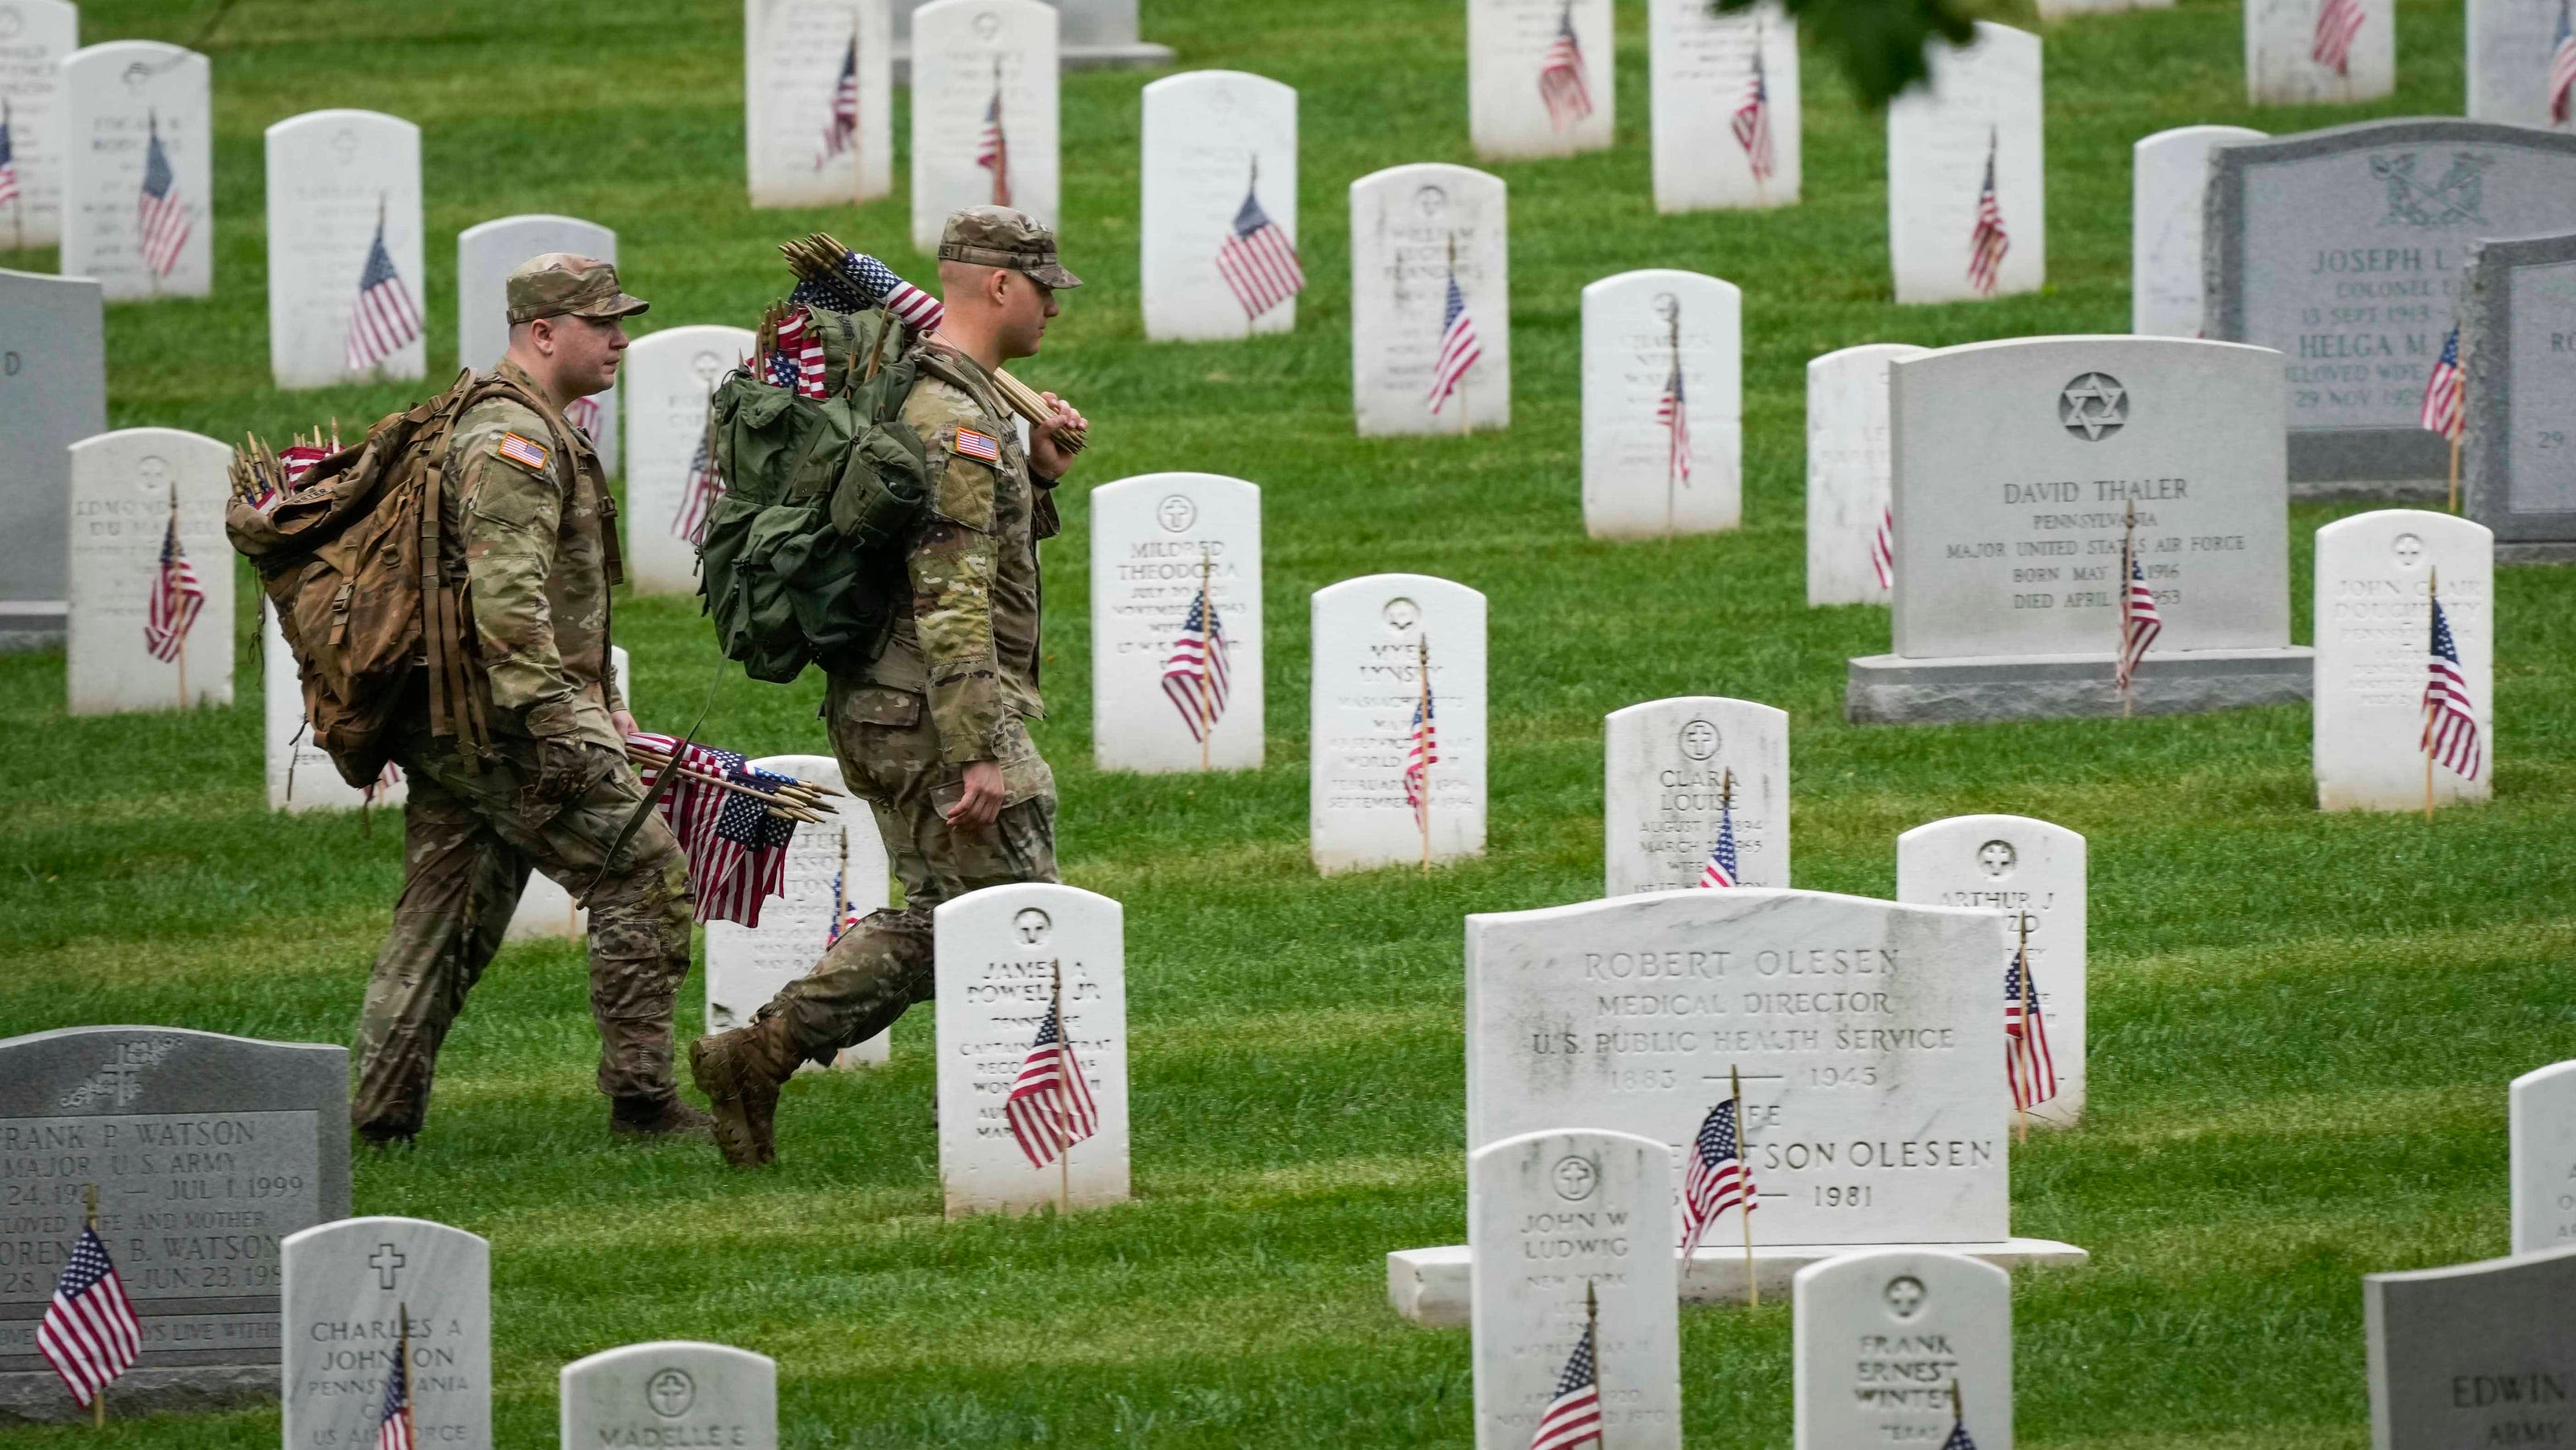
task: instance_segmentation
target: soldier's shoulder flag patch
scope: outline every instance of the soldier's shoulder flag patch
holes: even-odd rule
[[[504,432],[498,450],[501,457],[535,472],[543,472],[547,467],[551,458],[547,448],[514,432]]]
[[[1000,459],[999,445],[995,439],[976,430],[960,427],[955,433],[954,452],[990,463],[998,463]]]

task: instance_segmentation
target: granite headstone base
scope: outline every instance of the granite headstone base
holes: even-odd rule
[[[118,1417],[172,1413],[202,1413],[278,1400],[279,1379],[276,1365],[229,1364],[130,1369],[106,1391],[110,1411]],[[51,1371],[0,1374],[0,1427],[18,1423],[88,1421],[91,1412],[72,1400],[61,1379]]]
[[[2287,439],[2289,494],[2296,500],[2408,498],[2444,498],[2448,496],[2449,445],[2441,435],[2415,427],[2342,429],[2329,432],[2292,432]]]
[[[1917,658],[1883,655],[1851,658],[1848,663],[1845,717],[1851,723],[1960,723],[2204,712],[2306,701],[2312,696],[2314,651],[2302,645],[2276,648],[2200,651],[2163,655],[2150,652],[2133,680],[2127,710],[2114,684],[2111,654]]]
[[[1995,1242],[1927,1245],[1755,1245],[1753,1277],[1765,1298],[1787,1302],[1795,1274],[1806,1266],[1850,1253],[1888,1249],[1926,1249],[1967,1255],[2008,1270],[2029,1266],[2073,1266],[2088,1262],[2089,1252],[2077,1246],[2051,1240],[2017,1237]],[[1472,1257],[1466,1244],[1389,1252],[1387,1259],[1389,1304],[1402,1319],[1422,1327],[1459,1327],[1468,1325],[1472,1303]],[[1741,1244],[1703,1243],[1680,1278],[1679,1298],[1686,1303],[1742,1303],[1747,1298],[1747,1277]],[[1733,1224],[1731,1212],[1711,1237]]]
[[[68,601],[0,601],[0,653],[63,648],[67,637]]]
[[[2541,565],[2576,563],[2576,542],[2535,542],[2513,543],[2498,542],[2495,546],[2495,562],[2499,564],[2520,565]]]

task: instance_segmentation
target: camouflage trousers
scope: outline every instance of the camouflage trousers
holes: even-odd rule
[[[497,741],[503,758],[476,775],[449,742],[432,739],[423,713],[402,724],[395,755],[407,778],[405,884],[368,985],[358,1032],[359,1082],[352,1103],[353,1123],[378,1138],[414,1136],[425,1121],[437,1053],[471,990],[498,951],[532,867],[578,896],[599,879],[589,897],[590,1001],[602,1044],[597,1086],[616,1099],[667,1100],[675,1095],[672,1032],[675,997],[689,965],[692,911],[684,853],[659,816],[647,818],[601,880],[609,847],[643,793],[633,769],[602,747],[599,779],[567,802],[541,801],[524,789],[533,772],[533,747],[516,740]]]
[[[1054,841],[1055,797],[1051,772],[1016,719],[1000,758],[1007,800],[996,823],[980,832],[956,831],[944,819],[963,792],[963,768],[943,762],[937,733],[923,696],[908,691],[834,678],[824,706],[834,750],[852,793],[868,800],[906,903],[902,908],[876,911],[843,934],[810,974],[792,981],[756,1014],[756,1020],[784,1017],[802,1055],[817,1062],[887,1029],[912,1005],[935,996],[932,913],[944,901],[995,884],[1057,881]]]

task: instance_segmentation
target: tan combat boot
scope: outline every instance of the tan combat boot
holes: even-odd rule
[[[700,1038],[690,1046],[690,1062],[694,1081],[710,1100],[716,1143],[728,1164],[742,1168],[775,1162],[774,1113],[780,1088],[803,1061],[782,1018],[768,1018],[747,1027]]]

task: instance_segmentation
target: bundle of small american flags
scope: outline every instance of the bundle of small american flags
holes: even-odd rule
[[[140,1351],[140,1327],[131,1302],[93,1221],[84,1227],[36,1331],[35,1345],[77,1402],[85,1407],[135,1363]]]
[[[791,391],[800,398],[819,399],[826,397],[825,357],[819,336],[813,331],[809,312],[802,306],[771,307],[764,318],[755,346],[763,360],[763,376],[771,385]]]
[[[858,129],[858,41],[854,33],[846,48],[830,102],[814,169],[820,171],[835,157],[855,149]]]
[[[2358,0],[2323,0],[2315,19],[2311,50],[2312,60],[2341,76],[2349,76],[2350,56],[2354,40],[2365,21],[2366,14]]]
[[[1215,255],[1215,266],[1249,318],[1255,318],[1301,293],[1305,285],[1302,262],[1286,233],[1261,206],[1257,197],[1258,161],[1255,157],[1244,200]]]
[[[2465,418],[2465,375],[2460,363],[2460,327],[2455,323],[2446,336],[2441,354],[2430,372],[2419,412],[2419,426],[2426,431],[2435,431],[2456,444],[2463,437]]]
[[[1680,1253],[1686,1263],[1715,1219],[1730,1207],[1740,1207],[1747,1215],[1758,1206],[1749,1164],[1743,1156],[1736,1101],[1731,1097],[1718,1102],[1705,1116],[1693,1140],[1686,1171],[1683,1232]]]
[[[347,330],[344,363],[350,373],[366,373],[422,336],[422,321],[419,307],[403,281],[386,245],[386,210],[381,200],[378,221],[359,279]]]
[[[725,920],[756,928],[766,899],[783,894],[787,854],[797,824],[822,820],[817,810],[820,788],[787,776],[750,767],[743,756],[690,743],[680,758],[681,778],[659,796],[658,811],[687,856],[698,921]],[[627,737],[628,754],[651,791],[681,743],[666,735],[642,733]]]
[[[2015,1110],[2024,1112],[2055,1097],[2058,1085],[2039,999],[2027,966],[2026,945],[2016,950],[2008,966],[2005,982],[2004,1026],[2006,1039],[2008,1080]]]
[[[1597,1324],[1588,1318],[1584,1333],[1563,1368],[1552,1397],[1542,1411],[1529,1450],[1572,1450],[1587,1443],[1597,1445],[1603,1440],[1604,1420],[1597,1373]]]
[[[800,279],[788,298],[791,304],[854,313],[881,306],[915,332],[935,331],[945,316],[941,302],[900,278],[875,257],[849,250],[823,234],[816,234],[781,247]]]
[[[1202,583],[1162,672],[1162,685],[1195,740],[1205,741],[1223,714],[1228,701],[1230,653],[1222,623],[1207,586]]]
[[[2456,640],[2437,596],[2431,600],[2431,631],[2427,681],[2423,702],[2426,719],[2420,748],[2429,756],[2465,779],[2476,779],[2483,766],[2482,739],[2464,677]]]
[[[702,428],[683,483],[681,503],[672,523],[672,535],[695,546],[703,541],[703,533],[714,506],[726,489],[714,456],[714,437],[713,406],[711,397],[708,415]]]
[[[2009,241],[1997,195],[1997,157],[2000,137],[1990,132],[1990,146],[1976,207],[1970,242],[1971,252],[1967,275],[1972,287],[1979,296],[1992,296],[1998,289],[2001,264],[2009,250]]]
[[[1034,1169],[1055,1162],[1069,1147],[1094,1135],[1099,1127],[1098,1108],[1063,1029],[1060,1001],[1052,1001],[1005,1104],[1005,1116],[1013,1136]]]
[[[144,634],[149,654],[164,663],[178,660],[187,635],[206,601],[206,593],[184,551],[178,533],[174,500],[148,602]]]
[[[1537,83],[1553,128],[1560,131],[1589,116],[1593,110],[1580,43],[1571,21],[1571,0],[1560,13],[1560,22],[1543,57]]]
[[[154,277],[170,276],[190,235],[191,226],[166,149],[157,130],[157,112],[148,115],[148,134],[145,166],[138,199],[138,231],[141,257]]]

